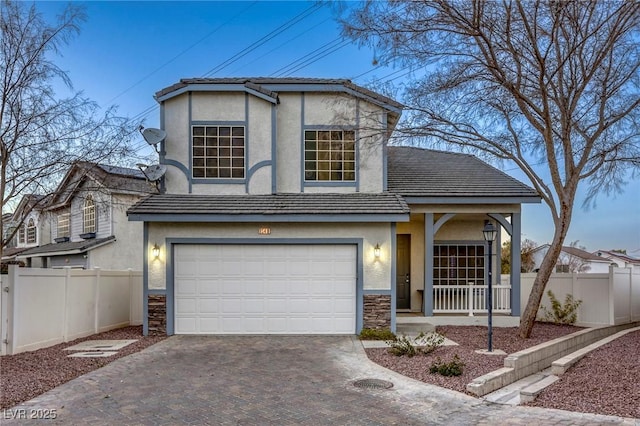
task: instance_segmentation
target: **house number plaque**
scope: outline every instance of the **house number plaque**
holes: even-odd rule
[[[271,228],[269,227],[260,227],[258,230],[258,234],[261,235],[270,235],[271,233]]]

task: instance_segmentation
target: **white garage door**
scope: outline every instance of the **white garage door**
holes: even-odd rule
[[[175,250],[174,271],[175,311],[175,334],[355,334],[356,302],[356,245],[176,245]]]

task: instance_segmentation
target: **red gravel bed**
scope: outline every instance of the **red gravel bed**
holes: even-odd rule
[[[14,355],[0,356],[0,409],[10,408],[15,405],[28,400],[84,374],[97,369],[117,359],[139,351],[166,338],[166,336],[142,336],[142,326],[130,326],[78,339],[46,348]],[[100,340],[126,340],[138,339],[138,341],[118,350],[116,355],[103,358],[70,358],[66,356],[74,352],[63,349],[88,340]]]
[[[622,336],[603,346],[591,352],[573,366],[555,383],[543,391],[536,400],[528,405],[582,412],[640,418],[640,331],[635,331]]]
[[[536,400],[527,405],[572,411],[624,417],[640,418],[640,330],[627,334],[590,353],[572,367],[555,383],[543,391]],[[460,345],[441,347],[427,355],[419,355],[412,358],[393,356],[385,348],[365,349],[371,360],[383,366],[406,376],[428,383],[468,394],[465,386],[475,378],[503,367],[505,356],[476,354],[474,350],[487,347],[487,327],[469,326],[442,326],[436,330]],[[518,328],[493,328],[493,347],[510,354],[580,330],[579,327],[557,325],[546,323],[536,323],[530,339],[518,338]],[[462,376],[448,377],[429,373],[429,366],[439,358],[445,362],[450,362],[455,354],[465,363]]]
[[[370,348],[365,351],[371,360],[387,368],[409,377],[425,382],[468,394],[466,387],[473,379],[503,367],[505,355],[487,355],[474,353],[479,349],[488,349],[487,327],[477,326],[438,326],[437,331],[460,345],[458,346],[442,346],[430,354],[415,356],[411,358],[404,356],[400,357],[390,354],[386,348]],[[517,327],[493,328],[493,350],[500,349],[508,354],[513,353],[562,336],[581,330],[579,327],[541,323],[535,323],[530,339],[523,339],[519,337]],[[448,362],[452,360],[456,354],[465,365],[461,376],[447,377],[437,374],[431,374],[428,369],[439,357],[442,362]]]

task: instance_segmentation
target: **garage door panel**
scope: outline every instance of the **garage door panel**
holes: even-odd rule
[[[200,298],[198,306],[198,313],[203,314],[218,314],[220,311],[219,304],[219,300],[216,298]]]
[[[184,314],[195,314],[199,311],[197,310],[198,300],[195,298],[181,298],[177,300],[176,306],[176,310]]]
[[[198,333],[199,327],[196,326],[196,319],[192,317],[185,318],[177,317],[175,327],[175,332],[179,334],[183,333],[186,334],[191,334]]]
[[[289,334],[351,334],[355,332],[356,267],[356,249],[354,245],[206,245],[189,246],[176,245],[174,272],[176,319],[176,333],[203,334],[259,334],[266,333]]]

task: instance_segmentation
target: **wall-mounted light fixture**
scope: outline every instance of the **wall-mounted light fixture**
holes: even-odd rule
[[[374,248],[374,256],[377,260],[380,256],[380,246],[381,245],[377,244],[376,245]]]
[[[160,255],[160,247],[156,244],[154,244],[152,248],[152,253],[153,257],[157,259]]]

